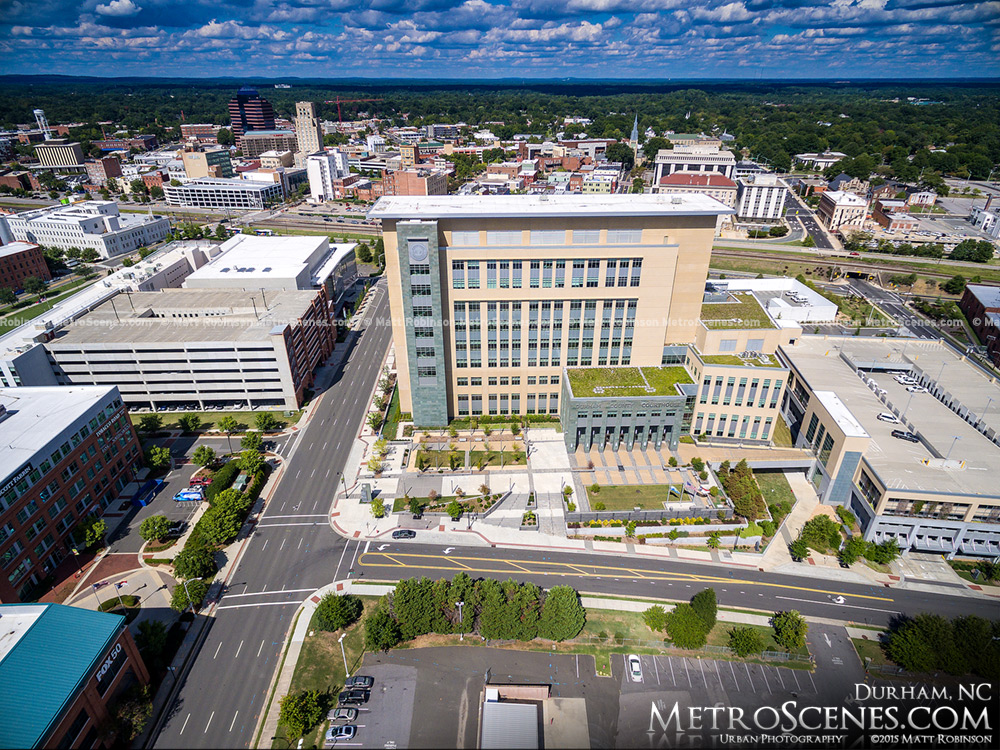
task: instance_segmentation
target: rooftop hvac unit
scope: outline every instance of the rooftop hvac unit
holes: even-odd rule
[[[673,204],[681,204],[683,201],[681,197],[679,196],[673,196],[671,200],[672,205]]]

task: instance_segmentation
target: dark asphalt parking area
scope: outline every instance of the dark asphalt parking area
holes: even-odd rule
[[[619,685],[612,679],[596,676],[593,657],[479,647],[435,647],[397,650],[384,654],[367,654],[360,673],[373,675],[377,681],[368,705],[373,709],[366,716],[355,741],[366,747],[427,748],[460,747],[478,747],[479,700],[488,675],[490,684],[550,684],[552,697],[585,698],[591,748],[614,747],[617,729]],[[386,701],[392,705],[376,713],[375,706],[380,673],[387,667],[413,669],[399,674],[406,679],[414,679],[415,688],[409,710],[404,699]],[[401,729],[404,721],[409,723],[409,737],[388,736]],[[408,712],[406,717],[389,714]]]

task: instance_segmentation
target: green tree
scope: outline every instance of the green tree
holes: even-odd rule
[[[314,622],[317,628],[324,631],[331,632],[341,629],[356,621],[361,614],[363,607],[361,599],[349,594],[341,595],[329,593],[322,598],[317,606],[314,616]]]
[[[150,197],[155,200],[163,200],[165,196],[163,189],[159,185],[155,185],[150,188]]]
[[[262,432],[267,432],[277,430],[280,426],[280,424],[276,417],[271,412],[260,412],[255,415],[255,424],[258,430]]]
[[[800,537],[789,544],[789,551],[793,559],[797,561],[805,560],[809,555],[809,547],[807,542],[801,537]]]
[[[371,264],[373,260],[373,256],[371,250],[367,244],[362,242],[357,245],[355,249],[356,261],[367,264]]]
[[[213,575],[217,569],[213,552],[208,547],[188,544],[174,559],[174,572],[180,579],[198,579]]]
[[[152,714],[152,688],[148,685],[140,685],[136,684],[128,688],[114,702],[111,707],[110,713],[119,738],[129,741],[133,740],[143,732]]]
[[[165,515],[154,515],[148,517],[141,522],[139,529],[139,533],[141,538],[147,541],[164,539],[169,533],[171,528],[171,523]]]
[[[232,132],[229,128],[220,128],[217,134],[217,141],[219,145],[227,146],[231,146],[235,145],[235,138]]]
[[[371,500],[370,507],[372,514],[376,519],[380,519],[384,517],[386,513],[386,510],[382,498],[376,497]]]
[[[653,631],[663,632],[666,628],[667,622],[667,614],[663,607],[659,605],[653,605],[643,612],[643,618],[646,625]]]
[[[890,631],[886,641],[885,650],[890,659],[908,671],[920,673],[933,671],[937,663],[937,656],[935,652],[935,644],[928,642],[920,626],[913,620],[906,620],[904,623]]]
[[[647,140],[643,145],[642,149],[647,161],[654,161],[658,151],[666,149],[672,149],[672,144],[667,139],[660,137],[654,137]]]
[[[0,290],[0,304],[9,305],[16,303],[17,297],[14,291],[8,287],[2,287]]]
[[[217,423],[219,429],[225,433],[226,433],[229,444],[229,452],[232,453],[231,436],[239,430],[239,425],[235,417],[231,415],[225,415]]]
[[[691,606],[702,621],[707,634],[715,625],[717,618],[717,599],[716,594],[713,588],[706,588],[691,598]]]
[[[667,631],[673,643],[680,648],[691,649],[697,649],[705,646],[707,633],[702,619],[689,603],[678,603],[667,617]]]
[[[390,598],[392,613],[399,626],[401,636],[403,640],[410,640],[418,636],[432,632],[434,615],[432,592],[432,582],[427,577],[419,578],[405,579],[398,582],[395,590]]]
[[[156,620],[148,620],[139,623],[135,640],[136,644],[147,663],[158,660],[165,652],[168,640],[168,631],[163,622]]]
[[[107,530],[107,525],[105,521],[95,514],[91,514],[78,523],[74,530],[73,537],[86,549],[90,548],[102,543]]]
[[[211,466],[216,462],[217,458],[215,451],[210,447],[206,445],[200,445],[195,450],[192,456],[192,459],[195,464],[199,466]]]
[[[410,513],[414,516],[420,516],[422,513],[423,505],[418,498],[409,498],[407,502],[407,507]]]
[[[190,606],[195,610],[199,609],[208,591],[209,586],[206,582],[197,578],[186,581],[186,588],[184,583],[179,583],[174,586],[172,593],[170,607],[176,611],[182,612]],[[190,602],[188,598],[188,591],[190,594]]]
[[[790,652],[805,649],[805,641],[808,628],[808,624],[798,611],[786,611],[776,612],[770,621],[774,634],[774,641]]]
[[[399,625],[390,614],[381,601],[378,606],[366,617],[364,625],[365,631],[365,646],[367,650],[378,651],[387,651],[399,643],[401,638]]]
[[[178,423],[184,433],[193,433],[197,431],[201,425],[202,421],[200,416],[198,414],[190,413],[184,413],[178,419]]]
[[[162,446],[152,445],[145,451],[145,462],[148,467],[155,470],[164,468],[169,466],[171,462],[171,455],[169,449]]]
[[[240,445],[243,450],[252,450],[260,452],[263,448],[263,438],[259,432],[248,432],[240,439]]]
[[[585,625],[586,615],[578,594],[574,589],[568,586],[556,586],[549,590],[544,600],[538,627],[538,633],[540,637],[551,640],[562,641],[575,637]]]
[[[844,565],[849,566],[853,564],[863,556],[869,544],[860,536],[854,535],[845,543],[838,555],[839,562]]]
[[[310,690],[287,695],[281,699],[280,706],[279,721],[284,725],[288,737],[292,739],[299,738],[323,719],[324,713],[324,703],[318,690]]]
[[[446,507],[446,513],[452,518],[457,518],[461,516],[464,510],[462,505],[456,500],[452,500]]]
[[[896,538],[889,538],[878,544],[873,543],[869,543],[866,548],[864,554],[865,558],[877,564],[888,564],[900,556],[901,552]]]
[[[135,265],[135,261],[130,257],[122,258],[122,263],[123,267],[131,267]]]
[[[86,248],[81,251],[80,259],[85,262],[91,263],[95,262],[100,259],[101,256],[99,254],[94,248]]]
[[[754,628],[747,626],[738,626],[731,628],[728,632],[729,637],[728,642],[729,648],[740,657],[744,657],[754,654],[759,654],[764,650],[765,642],[763,635]]]
[[[635,194],[639,194],[644,192],[644,182],[641,177],[637,177],[633,179],[631,187],[630,192]]]
[[[162,418],[156,414],[149,414],[143,416],[140,418],[138,427],[140,431],[150,433],[158,431],[162,426]]]
[[[956,275],[945,281],[939,283],[940,288],[947,293],[952,294],[960,294],[964,291],[967,282],[964,276],[960,275]]]
[[[41,296],[45,291],[47,284],[36,276],[28,276],[20,285],[24,287],[24,291],[30,294]]]

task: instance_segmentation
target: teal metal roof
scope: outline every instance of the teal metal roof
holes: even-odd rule
[[[55,726],[83,683],[93,675],[99,660],[103,658],[124,626],[124,616],[97,612],[69,606],[50,604],[36,619],[0,663],[0,747],[32,748],[39,746]],[[4,614],[11,614],[24,604],[0,605],[0,624]]]

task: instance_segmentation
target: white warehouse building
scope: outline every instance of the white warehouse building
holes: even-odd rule
[[[165,239],[170,230],[169,220],[164,216],[131,214],[121,215],[115,201],[85,201],[77,203],[40,208],[1,218],[0,222],[5,222],[14,240],[29,242],[47,247],[93,249],[103,258],[109,258],[132,252]]]
[[[256,182],[242,179],[210,178],[203,178],[190,181],[180,186],[164,184],[163,188],[167,203],[171,205],[209,208],[260,209],[281,202],[284,196],[282,182]]]
[[[333,184],[333,180],[345,178],[349,173],[349,167],[347,154],[335,149],[328,151],[323,151],[309,155],[306,160],[306,166],[312,202],[324,202],[332,199],[336,193]]]

